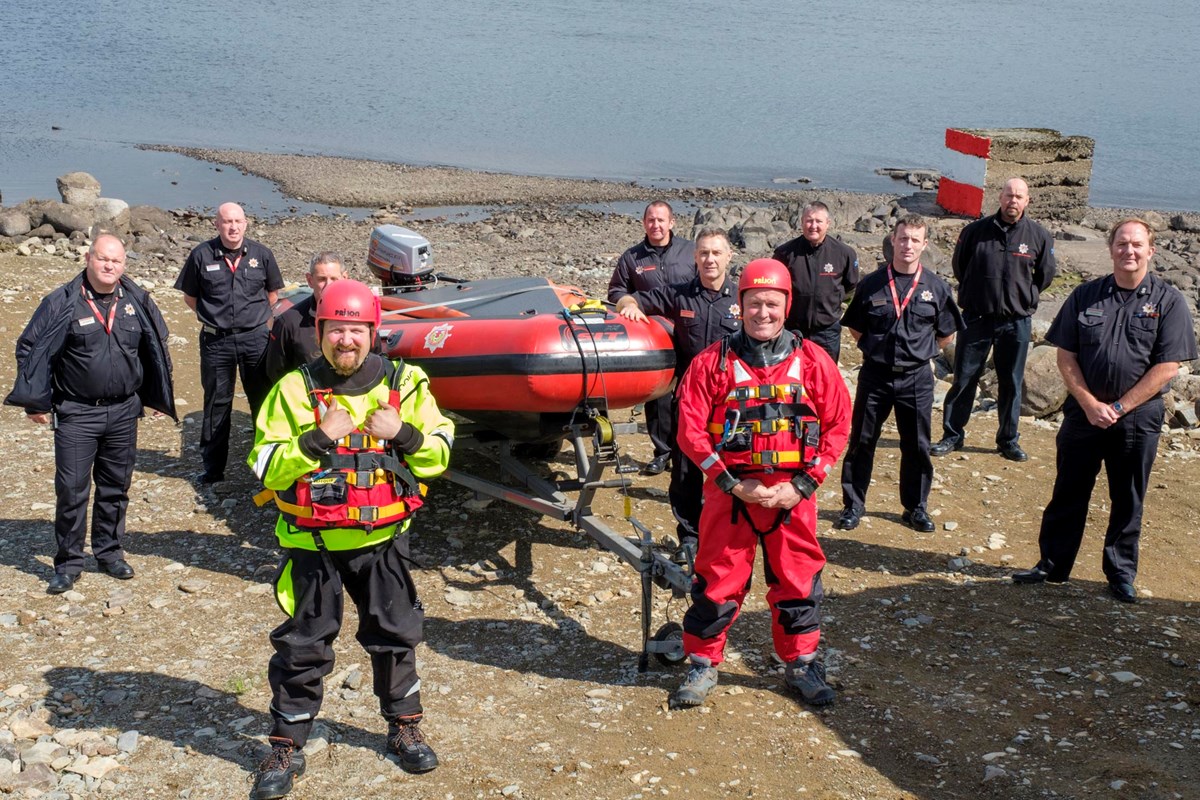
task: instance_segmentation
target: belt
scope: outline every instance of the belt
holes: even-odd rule
[[[64,396],[63,400],[68,400],[75,403],[90,406],[106,406],[117,405],[126,402],[135,395],[127,395],[121,397],[103,398],[95,399],[70,396]]]
[[[239,328],[221,329],[205,324],[201,324],[201,331],[212,336],[221,337],[247,332],[255,330],[262,326],[258,326]]]

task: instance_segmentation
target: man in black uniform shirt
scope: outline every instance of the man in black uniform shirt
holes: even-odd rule
[[[679,382],[693,359],[708,346],[741,328],[740,313],[737,301],[737,282],[729,276],[728,267],[732,257],[732,247],[724,230],[704,227],[698,234],[695,243],[696,276],[686,283],[663,286],[625,296],[616,305],[617,312],[631,319],[647,322],[647,314],[657,314],[672,320],[675,330],[676,378]],[[690,547],[695,555],[702,501],[703,472],[680,452],[678,442],[672,442],[671,458],[672,468],[668,499],[677,522],[677,533],[682,547]]]
[[[224,480],[235,382],[239,371],[252,416],[256,418],[260,406],[271,385],[263,368],[271,309],[284,282],[272,252],[261,243],[245,238],[247,223],[243,209],[234,202],[220,205],[214,223],[220,235],[192,249],[174,286],[184,292],[186,305],[195,312],[200,323],[201,378],[204,395],[204,408],[200,447],[204,470],[199,481],[212,484]]]
[[[998,429],[996,439],[999,452],[1007,459],[1021,463],[1029,458],[1018,443],[1018,425],[1025,367],[1031,336],[1031,316],[1038,306],[1040,292],[1048,288],[1056,273],[1052,234],[1024,214],[1030,200],[1027,182],[1015,177],[1004,184],[997,213],[967,225],[961,233],[952,256],[953,273],[959,282],[958,300],[967,326],[956,344],[953,382],[943,405],[943,439],[930,450],[939,457],[962,448],[979,380],[986,366],[989,350],[993,350],[998,383]]]
[[[134,577],[121,543],[136,452],[138,420],[145,406],[175,418],[166,324],[150,295],[124,276],[126,249],[117,237],[104,233],[96,238],[85,259],[86,268],[79,276],[45,296],[16,345],[17,379],[4,403],[23,407],[32,423],[53,423],[55,444],[56,539],[55,572],[46,590],[53,595],[68,591],[79,578],[84,564],[88,498],[93,477],[96,485],[91,534],[92,551],[101,571],[122,580]]]
[[[328,284],[348,277],[340,254],[330,251],[321,251],[312,258],[306,278],[312,294],[286,311],[275,319],[271,327],[264,362],[267,377],[271,385],[288,372],[323,356],[316,332],[315,312],[323,291]]]
[[[843,511],[834,527],[841,530],[856,529],[865,511],[865,499],[870,482],[877,442],[888,414],[895,409],[901,454],[899,481],[904,523],[917,531],[932,532],[935,525],[925,509],[934,474],[929,453],[934,380],[929,363],[964,324],[946,282],[932,272],[924,270],[919,260],[927,244],[927,223],[918,215],[909,215],[898,221],[892,234],[893,262],[862,279],[842,320],[864,355],[852,414],[852,428],[842,470]]]
[[[831,219],[828,207],[822,202],[813,202],[803,207],[801,221],[803,235],[776,248],[772,257],[786,265],[792,275],[794,300],[786,325],[787,329],[800,331],[803,335],[826,350],[836,363],[840,354],[842,304],[848,292],[853,291],[859,280],[859,269],[857,256],[853,248],[828,235]]]
[[[647,291],[655,287],[686,283],[695,276],[693,241],[673,235],[675,219],[671,206],[664,201],[655,201],[646,206],[642,219],[645,237],[642,242],[627,249],[621,256],[610,280],[608,291],[608,301],[615,304],[630,293]],[[644,474],[655,475],[665,471],[674,443],[672,412],[673,393],[669,392],[661,397],[645,404],[647,429],[653,445],[653,457],[643,470]]]
[[[1114,274],[1082,284],[1071,293],[1045,337],[1058,348],[1058,366],[1070,394],[1064,407],[1064,419],[1057,437],[1057,473],[1052,497],[1044,512],[1039,536],[1040,560],[1034,568],[1011,576],[1016,583],[1067,582],[1084,535],[1089,502],[1101,464],[1107,469],[1111,507],[1103,551],[1103,569],[1112,596],[1121,602],[1136,603],[1135,581],[1143,503],[1164,417],[1163,393],[1183,362],[1198,357],[1192,319],[1181,293],[1147,271],[1155,250],[1153,229],[1143,220],[1129,217],[1117,223],[1108,236]]]

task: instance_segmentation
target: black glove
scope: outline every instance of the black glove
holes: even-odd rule
[[[410,455],[415,453],[423,446],[424,438],[424,434],[414,426],[401,420],[400,430],[392,440],[393,445],[405,454]]]
[[[802,472],[793,476],[790,482],[794,488],[804,499],[808,499],[814,494],[818,487],[816,481],[807,473]]]

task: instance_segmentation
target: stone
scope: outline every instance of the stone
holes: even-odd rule
[[[101,185],[95,177],[85,172],[72,172],[60,176],[57,180],[57,187],[63,203],[71,205],[89,206],[100,197]]]
[[[34,764],[25,769],[14,777],[11,784],[15,792],[23,792],[27,789],[45,792],[53,788],[58,783],[58,776],[48,764]]]
[[[993,765],[989,765],[985,767],[982,783],[986,783],[998,778],[1005,776],[1008,773],[1003,768]]]
[[[130,209],[128,203],[122,200],[114,198],[99,198],[92,206],[95,223],[91,232],[93,240],[101,231],[113,232],[121,236],[128,235],[130,228]]]
[[[1137,682],[1142,680],[1137,674],[1129,671],[1117,671],[1109,674],[1116,681],[1123,684],[1128,683]]]
[[[74,764],[67,767],[67,771],[72,772],[96,779],[101,779],[114,770],[120,768],[121,764],[114,758],[108,756],[89,759],[85,764]]]
[[[45,222],[53,227],[55,231],[69,235],[75,231],[87,232],[95,222],[94,214],[89,206],[71,205],[54,201],[48,201],[43,204],[43,215]]]
[[[138,746],[139,736],[139,731],[135,730],[131,730],[122,733],[117,740],[117,748],[120,752],[132,754],[136,752]]]
[[[1151,210],[1140,212],[1140,217],[1147,222],[1154,231],[1159,232],[1167,230],[1168,225],[1166,220],[1158,213]]]
[[[1042,417],[1050,416],[1060,410],[1067,397],[1068,393],[1057,366],[1057,348],[1050,346],[1032,347],[1028,355],[1024,378],[1024,386],[1021,404],[1021,414]]]
[[[461,589],[452,588],[446,590],[445,599],[447,603],[454,606],[463,607],[472,605],[474,601],[471,594]]]
[[[22,236],[27,234],[33,229],[28,215],[18,210],[7,210],[0,213],[0,235],[11,237]]]
[[[196,594],[204,591],[210,583],[206,580],[200,579],[190,579],[180,583],[177,588],[188,594]]]
[[[1200,233],[1200,218],[1195,215],[1176,214],[1171,217],[1170,226],[1172,230],[1184,232]]]
[[[35,739],[44,735],[49,735],[53,733],[53,728],[38,718],[22,717],[9,722],[9,729],[16,739]]]

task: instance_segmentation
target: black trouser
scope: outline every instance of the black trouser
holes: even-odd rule
[[[424,612],[405,562],[409,549],[406,535],[374,547],[349,551],[286,550],[276,582],[278,594],[290,580],[294,609],[291,617],[269,634],[276,652],[269,664],[268,676],[273,693],[271,708],[274,723],[272,735],[290,739],[302,748],[323,702],[323,680],[334,667],[333,643],[340,631],[344,609],[343,586],[358,609],[359,623],[356,639],[371,656],[375,695],[379,698],[381,713],[388,719],[422,714],[419,687],[414,650],[422,640]]]
[[[804,335],[805,338],[818,345],[828,353],[836,364],[839,362],[842,326],[837,321],[828,327],[814,330]]]
[[[934,377],[927,364],[901,373],[867,363],[860,370],[852,416],[852,426],[842,471],[843,505],[861,514],[865,509],[865,499],[870,482],[877,443],[885,420],[894,407],[899,436],[901,457],[899,478],[901,503],[906,510],[924,509],[932,483],[933,467],[929,453]]]
[[[669,503],[673,514],[677,522],[677,536],[681,541],[686,538],[699,539],[699,524],[702,508],[704,473],[676,446],[672,452],[672,468],[668,494]]]
[[[653,454],[655,458],[671,453],[675,446],[674,405],[674,392],[670,391],[658,399],[645,402],[644,406],[646,418],[647,431],[653,445]]]
[[[958,336],[955,351],[953,383],[945,399],[943,417],[944,438],[961,442],[975,402],[978,382],[986,367],[989,351],[993,351],[998,387],[998,428],[995,442],[1002,448],[1016,445],[1019,437],[1018,428],[1024,373],[1031,336],[1031,321],[1029,317],[1007,319],[988,316],[968,321],[967,326]]]
[[[248,331],[223,335],[200,332],[201,379],[204,396],[204,409],[200,443],[202,462],[206,472],[223,476],[228,456],[232,407],[236,378],[239,371],[252,416],[256,419],[259,408],[271,386],[263,367],[263,359],[268,339],[268,331],[264,326]]]
[[[91,545],[96,561],[108,564],[125,558],[120,539],[124,535],[128,494],[135,462],[139,416],[142,410],[141,400],[136,395],[110,405],[95,406],[64,399],[55,409],[56,510],[55,531],[57,546],[54,562],[56,573],[79,575],[84,565],[84,547],[87,525],[87,508],[92,480],[96,485],[92,516]]]
[[[1064,419],[1057,436],[1057,473],[1052,496],[1043,514],[1039,536],[1042,561],[1051,563],[1050,580],[1064,581],[1069,578],[1083,537],[1090,500],[1102,462],[1107,472],[1111,507],[1103,551],[1103,570],[1109,582],[1133,584],[1137,572],[1138,550],[1143,504],[1164,418],[1164,406],[1161,398],[1156,398],[1138,407],[1107,429],[1091,425],[1077,402],[1069,397],[1064,408]]]

